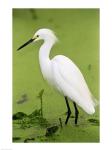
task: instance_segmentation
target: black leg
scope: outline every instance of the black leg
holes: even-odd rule
[[[65,97],[65,99],[68,111],[67,113],[67,117],[65,123],[66,125],[68,121],[71,113],[70,107],[68,101],[67,97]]]
[[[75,124],[77,124],[78,118],[78,116],[79,112],[75,102],[73,102],[75,110]]]

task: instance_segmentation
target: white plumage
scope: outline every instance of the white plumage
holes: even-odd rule
[[[50,52],[51,49],[56,42],[57,40],[57,38],[53,32],[49,29],[40,29],[34,34],[33,38],[26,43],[18,49],[18,50],[25,46],[33,41],[35,42],[39,40],[44,40],[44,42],[40,48],[39,53],[39,60],[41,71],[43,75],[44,78],[62,94],[63,94],[63,96],[67,97],[74,102],[80,106],[85,112],[89,114],[93,114],[95,111],[95,103],[94,98],[91,93],[81,72],[77,66],[68,58],[62,55],[58,55],[54,57],[54,58],[50,60],[49,56]]]
[[[94,107],[95,105],[92,99],[91,94],[86,83],[84,78],[82,74],[78,68],[71,60],[64,56],[59,55],[59,56],[54,57],[52,61],[52,70],[53,80],[55,85],[58,89],[64,95],[68,97],[73,101],[77,103],[83,110],[89,114],[93,114],[95,111]]]

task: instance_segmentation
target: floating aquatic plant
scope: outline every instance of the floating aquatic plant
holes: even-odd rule
[[[20,120],[28,116],[26,115],[28,114],[26,114],[22,112],[18,112],[14,114],[13,115],[13,120]]]
[[[45,133],[46,138],[47,136],[51,136],[55,133],[56,133],[59,128],[59,126],[55,125],[50,127],[49,126],[46,130],[46,135]]]
[[[94,119],[92,118],[87,120],[94,125],[99,125],[99,120],[98,119]]]

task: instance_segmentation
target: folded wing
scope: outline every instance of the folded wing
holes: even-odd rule
[[[88,87],[82,74],[77,66],[68,58],[62,55],[57,55],[59,56],[55,56],[52,60],[52,72],[54,85],[63,95],[68,97],[73,101],[77,103],[81,108],[89,114],[93,114],[95,111],[94,107],[95,105],[95,104],[92,97]]]

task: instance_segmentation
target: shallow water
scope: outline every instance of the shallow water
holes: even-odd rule
[[[43,79],[39,68],[38,55],[39,46],[43,43],[41,42],[30,45],[18,52],[16,51],[18,47],[32,37],[36,30],[43,27],[52,29],[55,32],[59,39],[59,41],[53,48],[51,52],[50,58],[58,54],[62,54],[65,55],[74,61],[80,69],[84,76],[91,91],[96,98],[99,99],[99,9],[40,9],[34,10],[37,17],[33,17],[31,12],[27,9],[14,9],[13,14],[13,113],[19,112],[23,112],[29,114],[35,110],[40,108],[40,101],[37,97],[39,92],[44,88],[43,101],[43,114],[46,119],[52,124],[54,123],[58,124],[60,115],[66,113],[66,105],[63,97],[51,88],[47,84]],[[86,114],[81,109],[78,125],[80,126],[76,127],[74,125],[74,118],[71,118],[67,126],[64,127],[59,134],[52,137],[39,139],[35,137],[35,140],[29,140],[29,142],[92,142],[99,142],[99,126],[90,123],[87,119],[99,119],[99,107],[96,108],[96,113],[92,116]],[[37,129],[31,128],[23,130],[21,129],[16,129],[14,126],[13,131],[13,136],[16,137],[21,136],[21,138],[25,139],[29,134],[37,132]],[[18,105],[18,101],[22,95],[27,94],[29,100],[24,103]],[[74,112],[71,101],[70,103],[73,116]],[[62,116],[62,117],[63,124],[66,116]],[[17,140],[22,143],[24,140]]]

